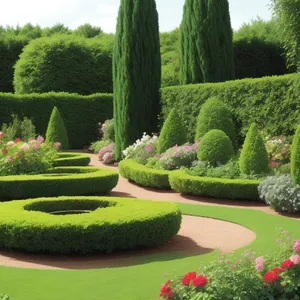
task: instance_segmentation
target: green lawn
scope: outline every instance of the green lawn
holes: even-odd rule
[[[182,275],[188,271],[196,270],[197,266],[218,257],[218,253],[214,252],[200,256],[184,257],[179,253],[166,253],[139,258],[140,265],[126,267],[95,270],[75,271],[37,270],[0,267],[0,292],[10,295],[12,300],[120,300],[156,300],[160,286],[166,279],[163,274],[168,273]],[[262,254],[273,250],[276,246],[276,228],[281,227],[288,231],[296,238],[300,238],[300,230],[299,221],[285,217],[270,215],[260,211],[245,209],[229,208],[183,204],[179,204],[183,214],[215,218],[240,224],[254,231],[258,238],[247,247]],[[237,256],[246,248],[236,251]]]

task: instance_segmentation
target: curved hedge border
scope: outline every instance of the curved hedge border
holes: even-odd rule
[[[59,158],[54,161],[54,166],[88,166],[90,162],[91,159],[90,158],[87,154],[78,153],[66,152],[62,152],[64,153],[59,153]]]
[[[258,187],[260,180],[229,179],[194,176],[189,175],[182,170],[172,172],[169,176],[169,179],[171,187],[174,190],[181,193],[202,196],[208,196],[213,197],[230,199],[251,200],[259,200],[258,191]]]
[[[119,173],[120,171],[121,176],[143,186],[164,189],[170,189],[169,178],[170,171],[162,170],[157,170],[145,167],[145,166],[139,163],[133,159],[127,159],[121,161],[118,165]]]
[[[181,214],[176,204],[167,202],[143,201],[139,199],[126,198],[88,197],[61,197],[57,198],[42,198],[8,202],[0,204],[0,248],[16,249],[30,252],[69,253],[111,252],[117,250],[130,249],[160,245],[166,242],[179,231],[181,223]],[[59,210],[69,210],[72,209],[86,209],[94,211],[87,214],[71,215],[52,215],[48,212]]]
[[[0,176],[0,201],[31,198],[38,197],[46,197],[66,195],[70,196],[79,195],[85,195],[99,193],[107,193],[113,189],[117,184],[118,180],[118,176],[117,172],[107,169],[101,169],[89,167],[59,167],[49,170],[48,174],[30,175]]]

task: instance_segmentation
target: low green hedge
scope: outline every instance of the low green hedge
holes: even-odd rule
[[[117,250],[132,249],[160,245],[166,242],[179,231],[181,223],[181,214],[176,204],[167,202],[143,201],[139,199],[125,198],[85,197],[60,197],[58,198],[42,198],[0,203],[0,248],[6,248],[39,253],[57,253],[66,254],[71,253],[110,252]],[[92,210],[88,213],[75,215],[54,215],[49,213],[58,210],[75,210]]]
[[[188,175],[184,170],[180,170],[170,173],[169,178],[170,184],[172,189],[176,191],[184,194],[188,194],[200,196],[207,196],[219,198],[233,199],[244,200],[259,200],[258,191],[258,187],[260,180],[229,179],[216,178],[195,176]]]
[[[145,167],[145,166],[139,163],[133,159],[127,159],[121,161],[118,166],[119,172],[121,176],[125,178],[133,181],[138,184],[143,186],[164,189],[170,189],[169,178],[170,171],[161,170],[157,170]]]
[[[30,175],[0,176],[0,201],[4,201],[18,199],[24,199],[28,198],[66,195],[70,196],[77,195],[104,194],[109,192],[117,185],[118,179],[118,173],[108,169],[101,169],[89,167],[59,167],[49,170],[48,174]]]
[[[90,158],[87,154],[78,153],[66,152],[62,152],[64,153],[59,153],[59,158],[56,159],[54,163],[54,166],[88,166],[90,162],[91,159]]]

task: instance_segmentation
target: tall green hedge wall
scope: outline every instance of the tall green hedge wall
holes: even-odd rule
[[[197,117],[201,106],[205,101],[211,97],[216,96],[222,101],[226,102],[234,116],[235,125],[239,134],[239,144],[241,145],[243,139],[251,123],[254,122],[258,125],[260,129],[264,129],[268,134],[277,135],[281,134],[290,135],[294,133],[297,122],[300,121],[299,116],[300,102],[299,75],[291,74],[290,75],[267,77],[256,79],[247,79],[217,83],[200,84],[170,87],[162,89],[161,93],[162,105],[162,120],[174,106],[179,114],[186,129],[189,141],[193,142],[195,134]]]
[[[95,94],[88,96],[81,96],[76,94],[60,93],[55,93],[38,94],[18,95],[7,93],[0,93],[0,129],[3,123],[9,123],[11,120],[11,115],[16,114],[20,116],[25,116],[32,119],[38,134],[46,135],[45,134],[53,106],[57,106],[63,118],[68,134],[70,144],[70,148],[75,149],[80,148],[84,145],[87,145],[91,142],[97,140],[98,136],[98,123],[108,119],[112,118],[113,106],[113,102],[112,95],[108,94]]]

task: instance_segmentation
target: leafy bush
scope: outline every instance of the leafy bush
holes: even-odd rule
[[[104,140],[108,140],[114,142],[115,138],[114,120],[112,119],[108,119],[110,120],[106,120],[103,124],[101,123],[99,123],[99,126],[101,126],[100,131],[101,136],[102,134],[102,139]]]
[[[294,184],[290,175],[289,174],[285,174],[277,177],[275,176],[266,178],[259,186],[258,189],[260,198],[269,205],[276,211],[285,212],[300,212],[300,187],[298,184]]]
[[[264,174],[269,172],[269,168],[268,155],[264,142],[260,133],[255,123],[253,123],[249,129],[241,152],[240,159],[240,168],[241,172],[248,175],[255,174]]]
[[[79,153],[70,153],[64,152],[58,154],[58,158],[54,160],[53,166],[57,167],[58,166],[85,166],[89,165],[91,159],[90,158],[88,155]]]
[[[104,197],[60,197],[58,198],[41,198],[22,201],[15,201],[1,204],[0,219],[0,247],[31,252],[41,252],[65,254],[69,253],[112,252],[118,250],[132,249],[146,247],[157,246],[165,243],[179,231],[181,223],[181,214],[176,204],[168,202],[142,201],[141,199]],[[74,216],[54,216],[49,212],[73,210],[71,209],[92,210],[91,213]]]
[[[213,129],[215,130],[211,130],[204,135],[199,146],[198,155],[198,159],[209,163],[212,165],[216,165],[219,163],[225,163],[234,155],[234,151],[233,146],[229,137],[221,130]]]
[[[0,294],[0,300],[9,300],[10,299],[9,296],[2,294]]]
[[[98,92],[107,93],[112,92],[112,56],[110,51],[103,45],[99,39],[87,39],[66,35],[58,35],[51,37],[44,37],[32,41],[24,48],[19,60],[15,65],[14,82],[15,92],[19,94],[33,93],[58,92],[67,92],[87,95]]]
[[[61,148],[64,150],[68,149],[69,145],[69,143],[67,131],[65,127],[64,122],[57,107],[54,107],[50,117],[46,133],[46,142],[49,143],[53,143],[58,142],[61,144]]]
[[[233,147],[236,149],[237,146],[236,135],[231,113],[230,112],[226,104],[225,104],[217,98],[214,97],[209,99],[205,102],[201,108],[198,116],[195,140],[198,140],[211,130],[216,129],[221,130],[226,133],[226,134],[231,140]]]
[[[300,184],[300,126],[299,124],[293,139],[291,157],[291,173],[293,180],[294,183],[296,184]]]
[[[100,141],[93,142],[90,147],[94,153],[99,153],[100,149],[104,147],[109,145],[112,142],[108,140],[98,140]]]
[[[176,145],[180,145],[184,144],[187,140],[186,139],[186,135],[184,127],[183,128],[181,120],[179,117],[175,109],[172,109],[164,123],[159,136],[158,143],[158,152],[161,153]]]

